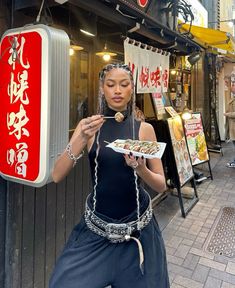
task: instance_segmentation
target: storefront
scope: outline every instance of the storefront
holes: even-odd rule
[[[192,81],[194,81],[196,85],[194,87],[196,96],[193,101],[193,110],[201,112],[203,116],[207,139],[209,145],[211,150],[221,152],[221,140],[224,140],[224,121],[223,112],[225,108],[224,105],[224,101],[225,97],[221,95],[224,85],[223,74],[223,59],[227,59],[226,62],[232,63],[235,46],[234,38],[229,33],[208,28],[185,24],[179,26],[182,32],[189,31],[195,41],[205,49],[200,61],[197,62],[201,67],[194,75]],[[199,83],[205,83],[203,94],[200,88],[201,84]],[[203,73],[198,74],[199,70]]]
[[[101,56],[95,54],[103,51],[105,46],[112,54],[110,61],[120,62],[124,61],[124,52],[123,39],[127,36],[146,45],[152,46],[177,55],[188,55],[202,48],[193,41],[172,30],[174,26],[172,19],[163,8],[167,6],[164,1],[144,1],[146,5],[141,6],[135,1],[53,1],[45,6],[40,15],[37,1],[16,1],[13,9],[5,10],[6,15],[12,13],[9,22],[6,18],[7,27],[22,27],[27,24],[34,23],[38,15],[40,21],[66,31],[71,40],[70,75],[70,118],[69,131],[72,133],[77,123],[82,117],[94,113],[96,109],[96,99],[98,84],[98,71],[106,63]],[[65,180],[58,184],[50,183],[39,188],[3,180],[3,184],[6,200],[2,199],[4,215],[0,215],[1,219],[0,223],[5,223],[5,238],[0,240],[4,242],[5,254],[0,252],[0,263],[5,263],[5,273],[1,273],[3,287],[21,288],[28,287],[47,287],[49,278],[57,258],[75,223],[79,221],[83,211],[85,199],[90,190],[91,186],[87,157],[83,157]],[[85,36],[78,28],[85,18],[89,24],[95,19],[94,37]],[[147,106],[149,102],[144,100],[144,96],[140,94],[138,99],[141,109],[148,110]],[[62,6],[58,2],[65,2]]]

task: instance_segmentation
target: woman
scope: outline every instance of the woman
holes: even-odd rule
[[[228,109],[226,113],[223,114],[229,119],[227,119],[228,129],[228,137],[232,142],[235,149],[235,99],[234,94],[231,93],[232,96],[228,103]],[[235,168],[235,158],[234,158],[229,162],[227,163],[227,167],[231,168]],[[235,155],[235,154],[233,155],[234,157]]]
[[[108,64],[100,73],[99,108],[99,114],[81,120],[78,125],[66,149],[56,162],[52,174],[54,181],[58,182],[65,177],[81,155],[86,145],[89,153],[89,158],[94,189],[87,199],[85,213],[81,221],[74,229],[56,266],[50,282],[49,288],[103,288],[107,286],[124,288],[128,287],[145,288],[168,288],[169,286],[164,244],[157,224],[152,214],[150,197],[139,184],[139,177],[155,190],[161,193],[166,189],[162,164],[160,159],[147,160],[142,157],[137,158],[132,155],[124,155],[106,147],[107,143],[119,139],[135,139],[157,141],[152,125],[134,120],[135,102],[133,77],[128,66],[120,64]],[[124,121],[118,122],[113,118],[118,111],[124,115]]]

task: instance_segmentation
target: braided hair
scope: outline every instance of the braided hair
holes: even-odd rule
[[[105,114],[105,112],[107,108],[107,102],[106,102],[102,87],[103,87],[104,81],[107,74],[107,73],[113,69],[122,69],[127,72],[130,78],[132,89],[133,93],[132,91],[131,99],[127,106],[127,113],[129,117],[135,109],[135,100],[134,85],[134,81],[132,71],[131,71],[129,66],[125,64],[117,63],[114,64],[108,64],[100,71],[99,76],[99,89],[97,110],[98,114],[106,115]]]
[[[117,64],[109,64],[107,65],[100,71],[99,76],[99,84],[98,107],[98,113],[104,115],[107,108],[107,104],[104,93],[103,92],[103,86],[105,78],[108,72],[112,70],[113,69],[122,69],[128,73],[130,78],[132,89],[132,96],[127,106],[127,116],[131,116],[132,118],[132,134],[134,140],[135,138],[135,129],[134,125],[135,113],[135,103],[136,101],[134,87],[134,81],[132,71],[131,71],[129,66],[125,64],[115,63]],[[97,191],[96,190],[98,183],[98,159],[100,148],[99,138],[100,136],[100,129],[97,134],[96,143],[97,146],[95,160],[95,181],[93,199],[93,212],[95,212],[97,199],[96,198]],[[136,172],[137,171],[134,171],[136,190],[137,212],[137,217],[139,221],[140,214],[139,191],[137,182],[138,178]]]

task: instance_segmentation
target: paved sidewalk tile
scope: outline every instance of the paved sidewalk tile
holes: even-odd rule
[[[213,254],[206,250],[212,230],[215,226],[217,218],[222,208],[226,206],[231,207],[235,207],[235,169],[225,167],[234,152],[231,142],[229,144],[223,144],[223,155],[216,153],[210,153],[210,160],[214,180],[207,180],[196,186],[199,197],[199,201],[188,214],[185,219],[181,215],[180,208],[176,209],[178,202],[178,198],[169,194],[167,198],[171,197],[167,203],[174,205],[174,212],[171,207],[165,206],[157,216],[158,221],[161,223],[161,214],[165,211],[173,211],[174,214],[169,217],[169,223],[164,222],[164,226],[162,233],[166,247],[171,288],[235,288],[235,259],[221,255]],[[202,164],[202,173],[208,173],[208,168],[206,164]],[[158,210],[158,206],[153,209]]]
[[[235,288],[235,285],[229,284],[231,283],[223,282],[221,288]]]
[[[184,287],[189,288],[202,288],[203,286],[203,284],[197,281],[178,275],[175,279],[173,283],[175,283]]]
[[[234,276],[235,274],[235,263],[232,262],[228,262],[228,264],[226,268],[226,272],[229,273],[233,274]]]
[[[204,288],[220,288],[221,286],[222,281],[218,279],[216,279],[212,277],[208,277],[208,278],[205,284]]]
[[[192,279],[199,282],[204,283],[206,282],[209,272],[210,268],[202,265],[198,264],[196,267],[192,276]]]

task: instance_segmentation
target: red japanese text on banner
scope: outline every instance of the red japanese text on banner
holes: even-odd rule
[[[137,93],[162,93],[167,92],[168,88],[169,74],[169,55],[163,54],[157,51],[159,50],[140,43],[139,42],[136,46],[135,41],[130,42],[129,37],[124,41],[125,63],[129,65],[134,73],[134,78],[135,84],[137,88]]]

